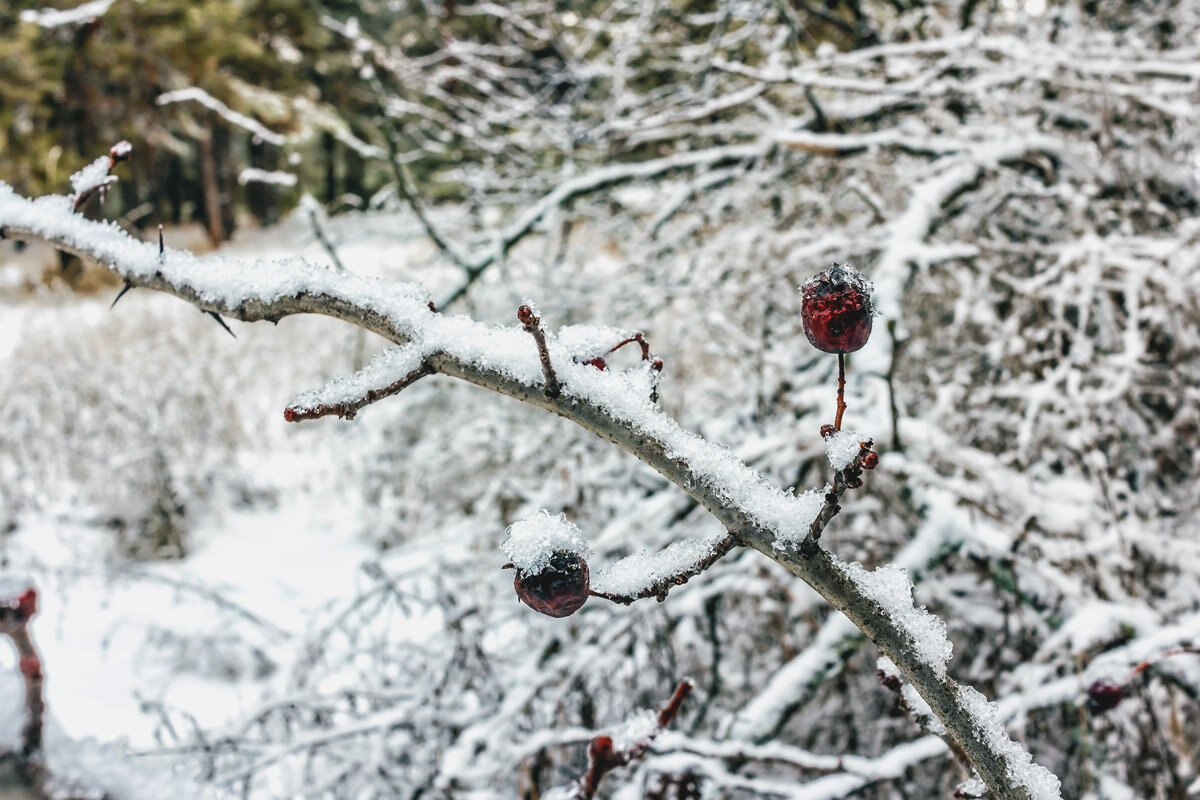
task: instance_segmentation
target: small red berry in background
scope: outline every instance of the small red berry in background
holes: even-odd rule
[[[551,617],[559,618],[569,616],[583,606],[589,596],[590,574],[586,560],[578,553],[567,551],[557,551],[551,555],[548,565],[538,572],[529,574],[517,567],[514,585],[519,599],[534,610]]]
[[[802,298],[801,315],[806,336],[814,347],[825,352],[845,354],[859,350],[865,345],[871,332],[874,310],[871,299],[871,285],[854,267],[836,264],[812,278],[801,287]]]
[[[20,595],[17,605],[18,614],[25,620],[29,619],[37,613],[37,591],[33,588],[28,588]]]
[[[25,656],[20,659],[19,664],[19,669],[22,675],[27,678],[34,678],[41,677],[41,665],[38,656]]]
[[[1125,698],[1125,690],[1123,686],[1107,679],[1098,679],[1087,688],[1087,707],[1094,714],[1102,714],[1116,707]]]

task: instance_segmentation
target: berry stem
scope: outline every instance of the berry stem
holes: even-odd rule
[[[845,357],[844,353],[838,352],[838,361],[839,373],[838,380],[837,407],[834,425],[834,431],[841,431],[843,415],[846,409],[845,396],[845,385],[846,381],[845,370]]]

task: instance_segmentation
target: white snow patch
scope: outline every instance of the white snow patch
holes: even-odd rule
[[[290,187],[296,186],[298,179],[295,174],[282,171],[269,171],[256,168],[245,168],[238,174],[238,184],[244,186],[250,183],[260,183]]]
[[[537,574],[549,566],[551,557],[555,552],[564,551],[577,554],[585,559],[593,553],[585,537],[575,524],[567,520],[564,514],[553,515],[543,508],[532,516],[514,523],[508,529],[508,534],[501,546],[515,568],[527,574]]]
[[[619,560],[598,572],[592,582],[593,589],[598,592],[626,596],[636,596],[662,578],[687,572],[712,554],[714,547],[725,538],[726,534],[721,533],[700,539],[690,539],[678,541],[655,553],[643,551]]]
[[[116,178],[110,175],[111,161],[109,156],[105,155],[98,158],[70,176],[70,181],[76,197],[104,185],[114,182]]]
[[[1031,755],[1009,737],[1001,722],[996,706],[988,701],[984,695],[970,686],[959,686],[959,698],[977,725],[977,732],[989,750],[1001,753],[1007,762],[1009,778],[1025,788],[1032,800],[1061,800],[1059,779],[1051,772],[1033,761]]]
[[[859,588],[864,595],[878,603],[898,627],[908,633],[915,654],[932,669],[939,679],[945,679],[947,666],[952,654],[952,645],[946,635],[946,625],[942,620],[922,607],[915,607],[913,596],[913,586],[906,569],[892,565],[884,565],[873,571],[856,562],[850,563],[842,562],[834,557],[834,561]]]
[[[61,10],[51,9],[44,9],[40,10],[28,9],[21,11],[20,16],[21,21],[33,23],[45,28],[53,28],[71,24],[87,23],[105,14],[116,0],[92,0],[74,8]]]
[[[869,437],[857,431],[848,431],[844,430],[836,432],[824,441],[828,458],[834,470],[839,471],[845,469],[858,455],[861,450],[861,443],[869,441]]]

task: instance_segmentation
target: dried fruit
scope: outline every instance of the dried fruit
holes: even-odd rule
[[[561,550],[550,555],[549,564],[535,573],[529,573],[517,567],[514,585],[519,599],[538,612],[557,618],[569,616],[579,609],[588,599],[590,586],[590,575],[587,562],[579,553]]]
[[[874,310],[871,300],[872,285],[851,266],[835,264],[828,269],[818,274],[800,287],[802,298],[801,316],[806,335],[813,346],[825,352],[846,353],[857,351],[865,345],[871,332]]]
[[[863,469],[868,470],[873,470],[878,464],[878,455],[874,451],[870,451],[862,456],[861,464]]]
[[[1088,710],[1095,714],[1104,713],[1116,707],[1125,698],[1125,688],[1121,685],[1106,679],[1097,679],[1086,689]]]

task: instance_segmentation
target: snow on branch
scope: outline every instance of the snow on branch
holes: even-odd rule
[[[54,9],[43,9],[39,10],[29,9],[23,10],[20,14],[21,21],[36,24],[43,28],[55,28],[67,25],[88,23],[104,15],[116,0],[91,0],[73,8],[60,10]]]
[[[293,422],[333,415],[345,419],[353,419],[360,408],[396,394],[432,372],[421,349],[412,344],[389,348],[378,355],[363,369],[348,378],[336,378],[319,389],[307,392],[299,396],[284,410],[286,421]]]
[[[109,154],[98,158],[88,165],[70,176],[70,181],[74,191],[73,206],[78,210],[94,193],[98,193],[102,203],[109,186],[119,179],[110,173],[116,164],[128,159],[132,150],[131,143],[122,140],[111,148]]]
[[[263,141],[276,146],[285,146],[288,142],[288,137],[271,130],[256,120],[238,112],[200,88],[193,87],[162,93],[155,101],[160,106],[184,102],[195,102],[214,112],[228,122],[247,131]]]
[[[629,604],[639,599],[653,597],[660,601],[665,600],[670,589],[687,583],[690,578],[700,574],[733,549],[737,542],[737,538],[729,534],[717,534],[703,539],[678,541],[655,553],[641,552],[619,560],[598,573],[592,583],[592,594],[618,603]]]
[[[50,196],[31,201],[0,183],[0,232],[14,237],[39,239],[104,265],[131,284],[172,293],[204,310],[246,321],[277,320],[290,314],[315,313],[339,318],[426,352],[430,369],[554,412],[620,446],[678,485],[709,512],[744,545],[756,549],[811,585],[880,647],[928,703],[999,800],[1046,800],[1059,797],[1056,778],[1028,761],[1028,755],[995,724],[977,693],[966,692],[946,673],[943,644],[923,611],[914,609],[904,576],[878,576],[843,562],[817,546],[808,551],[778,543],[803,542],[828,500],[784,491],[726,449],[684,429],[651,399],[650,368],[610,372],[576,360],[580,353],[547,333],[547,350],[553,361],[561,392],[549,397],[539,352],[520,326],[492,327],[467,317],[432,312],[425,291],[412,285],[353,275],[297,258],[276,261],[200,258],[170,249],[160,256],[155,246],[134,240],[113,225],[81,219],[68,198]],[[747,156],[737,148],[725,148],[717,160]]]

